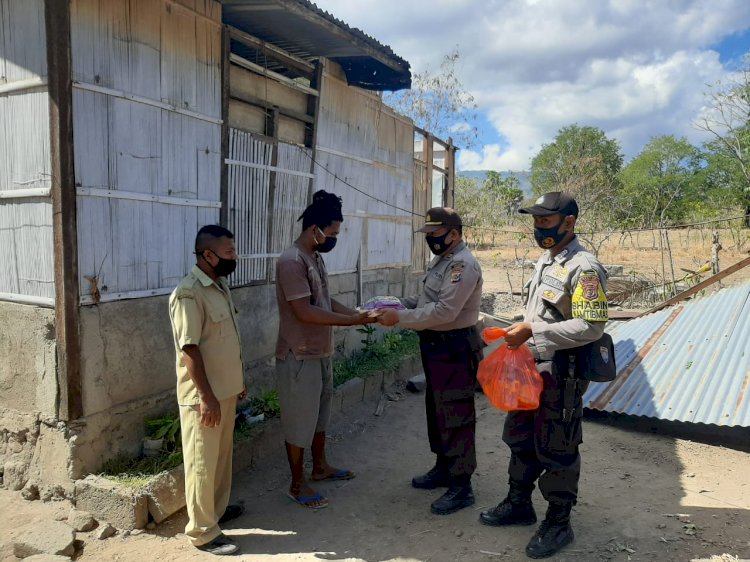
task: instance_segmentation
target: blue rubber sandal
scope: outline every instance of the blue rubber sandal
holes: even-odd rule
[[[317,482],[329,480],[336,481],[341,481],[350,480],[356,477],[356,473],[355,473],[350,470],[346,469],[342,469],[332,475],[329,475],[323,478],[316,478],[313,474],[312,480]]]
[[[296,497],[289,492],[287,492],[287,497],[294,502],[304,507],[311,509],[322,509],[328,507],[328,499],[323,497],[318,493],[314,496],[304,497]],[[310,505],[309,502],[322,502],[318,505]]]

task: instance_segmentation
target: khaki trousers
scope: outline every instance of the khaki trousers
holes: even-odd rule
[[[218,427],[209,428],[201,424],[199,405],[180,405],[180,414],[183,454],[185,474],[185,490],[187,510],[189,520],[184,532],[195,547],[210,543],[222,533],[217,522],[228,506],[231,488],[232,468],[233,434],[237,397],[221,400],[221,423]]]

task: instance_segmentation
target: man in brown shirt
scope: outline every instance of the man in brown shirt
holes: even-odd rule
[[[328,290],[328,277],[321,254],[330,251],[335,245],[343,218],[340,198],[321,190],[314,194],[313,201],[302,214],[303,230],[293,245],[282,253],[277,262],[276,271],[276,289],[280,320],[276,351],[276,370],[282,423],[291,475],[291,482],[288,494],[292,500],[306,507],[318,509],[328,506],[328,499],[316,492],[305,480],[303,468],[304,450],[311,447],[313,461],[312,480],[346,480],[356,476],[352,471],[336,469],[327,463],[325,452],[325,432],[329,420],[333,385],[331,358],[333,351],[332,326],[348,326],[375,322],[372,318],[362,315],[330,298]]]

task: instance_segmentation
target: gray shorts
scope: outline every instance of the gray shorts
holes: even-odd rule
[[[279,396],[282,426],[286,442],[301,448],[310,448],[314,434],[326,430],[330,417],[333,388],[333,378],[331,358],[297,360],[291,352],[282,360],[276,359],[277,388]]]

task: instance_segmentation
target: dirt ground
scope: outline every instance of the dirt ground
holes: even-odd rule
[[[586,235],[579,237],[582,244],[590,250],[594,249],[592,244],[600,244],[598,257],[606,266],[622,265],[624,277],[636,277],[651,284],[657,284],[672,280],[672,268],[678,284],[691,271],[695,271],[712,259],[712,232],[710,228],[679,230],[670,232],[671,263],[664,241],[660,247],[658,231],[646,231],[633,233],[626,236],[615,234],[603,241],[603,237],[587,239]],[[494,244],[474,251],[484,270],[484,292],[520,292],[524,282],[532,273],[532,269],[520,267],[520,263],[526,261],[531,266],[542,253],[529,235],[525,237],[510,235],[503,237],[497,235]],[[719,253],[720,268],[725,269],[747,257],[750,246],[750,231],[724,229],[719,232],[722,249]],[[724,282],[729,285],[750,280],[750,266],[726,278]],[[711,273],[703,273],[703,279]]]
[[[430,467],[433,459],[428,447],[424,418],[423,395],[404,394],[400,401],[389,402],[382,416],[373,416],[376,403],[365,403],[335,419],[330,436],[329,456],[333,463],[359,472],[353,481],[319,486],[332,502],[327,509],[316,512],[293,504],[284,496],[288,474],[281,448],[253,469],[235,476],[233,498],[244,502],[248,510],[225,531],[241,543],[243,555],[231,559],[247,561],[342,560],[425,562],[526,560],[523,550],[535,527],[491,528],[478,523],[479,511],[498,502],[505,494],[508,451],[500,439],[504,414],[495,410],[478,394],[478,467],[474,480],[476,505],[449,516],[432,516],[428,506],[438,493],[411,489],[410,477]],[[726,554],[725,560],[750,557],[750,453],[675,437],[662,428],[635,429],[631,420],[585,420],[580,504],[574,510],[575,543],[552,560],[683,562]],[[181,533],[185,523],[184,510],[149,532],[99,541],[90,533],[77,534],[84,544],[77,561],[160,561],[209,560],[216,559],[191,547]],[[11,560],[8,542],[19,524],[37,520],[42,530],[44,522],[67,515],[68,503],[25,502],[17,493],[2,491],[0,497],[0,559]],[[540,514],[546,506],[537,491],[533,499]]]

